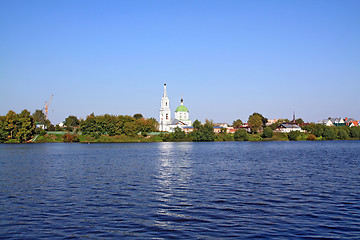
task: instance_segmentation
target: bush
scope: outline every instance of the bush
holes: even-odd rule
[[[300,131],[291,131],[288,135],[289,140],[292,141],[297,141],[301,134]]]
[[[73,134],[67,133],[63,135],[62,138],[64,142],[79,142],[79,138],[75,135]]]
[[[324,133],[323,137],[324,136],[326,140],[332,140],[336,139],[337,136],[335,131],[333,127],[329,127],[325,129]]]
[[[308,134],[310,135],[307,137],[307,140],[312,141],[316,140],[316,136],[312,134]]]
[[[340,129],[338,133],[338,138],[342,140],[345,140],[349,138],[349,137],[346,131],[342,129]]]
[[[350,130],[350,135],[353,139],[354,138],[360,139],[360,127],[351,127]]]
[[[248,134],[245,129],[239,129],[235,131],[234,136],[234,140],[237,141],[248,141],[249,139]]]
[[[272,138],[273,136],[273,130],[269,127],[265,127],[263,131],[262,137],[265,138]]]

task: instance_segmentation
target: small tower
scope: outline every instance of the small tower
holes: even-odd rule
[[[169,99],[167,95],[166,86],[166,84],[164,84],[164,91],[163,96],[161,99],[160,117],[159,126],[159,130],[162,131],[169,131],[170,129],[169,124],[170,126],[171,120],[171,113],[169,103]]]

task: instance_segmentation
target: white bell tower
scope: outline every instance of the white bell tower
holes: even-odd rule
[[[169,99],[167,96],[166,88],[166,84],[164,84],[164,91],[163,96],[161,99],[160,117],[159,126],[159,130],[162,131],[170,131],[170,126],[169,126],[171,122],[171,113],[169,103]]]

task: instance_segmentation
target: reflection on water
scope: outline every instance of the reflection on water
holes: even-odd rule
[[[188,217],[176,211],[178,205],[188,205],[187,199],[184,197],[189,187],[189,182],[191,178],[192,172],[191,164],[189,160],[193,145],[190,143],[162,143],[158,145],[159,152],[158,157],[159,164],[157,173],[157,177],[159,190],[156,192],[157,196],[156,200],[160,202],[159,208],[156,210],[160,218],[166,217],[185,218]],[[167,228],[169,227],[171,222],[165,221],[155,221],[155,225]]]

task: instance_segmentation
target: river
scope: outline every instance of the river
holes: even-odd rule
[[[67,239],[71,238],[100,239],[318,239],[358,239],[360,235],[360,141],[318,141],[314,142],[224,142],[91,144],[71,143],[21,144],[0,144],[0,239]]]

